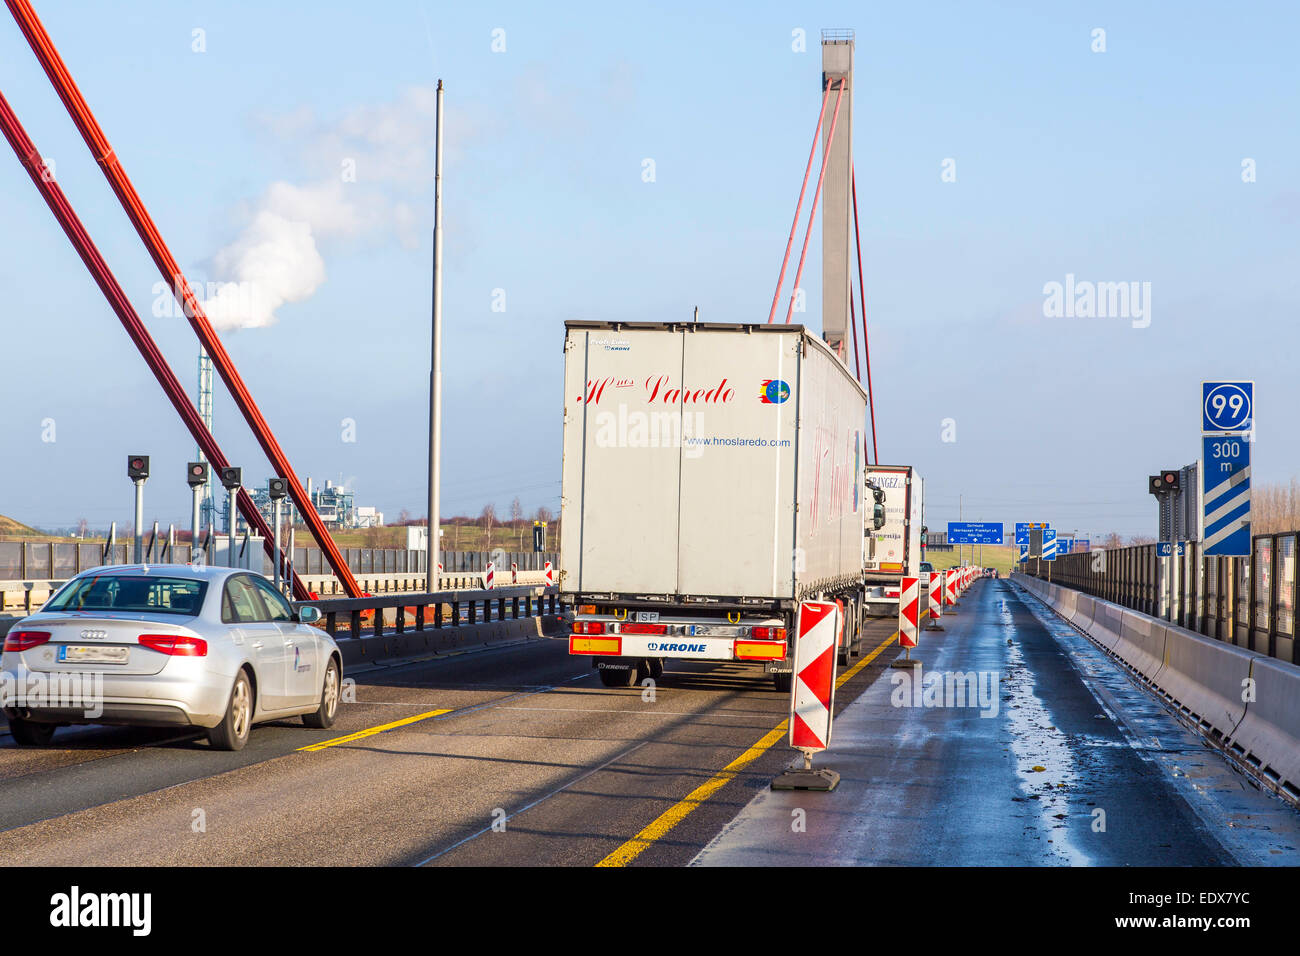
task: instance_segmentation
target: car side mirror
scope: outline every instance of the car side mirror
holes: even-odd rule
[[[320,609],[314,606],[303,606],[298,609],[296,616],[299,623],[306,624],[313,624],[319,621],[322,616]]]

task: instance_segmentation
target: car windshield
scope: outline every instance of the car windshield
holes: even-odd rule
[[[207,581],[151,575],[124,575],[102,574],[87,577],[73,583],[53,599],[44,609],[48,611],[77,611],[94,610],[128,612],[160,613],[193,616],[199,613],[207,587]]]

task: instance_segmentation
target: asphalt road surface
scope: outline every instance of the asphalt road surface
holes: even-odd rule
[[[752,664],[677,664],[650,693],[603,687],[586,660],[568,657],[565,639],[539,639],[355,673],[355,696],[329,731],[309,730],[296,720],[257,727],[241,753],[213,752],[197,733],[98,727],[60,729],[50,749],[19,748],[0,736],[0,865],[684,865],[689,863],[1019,865],[1296,863],[1300,814],[1248,784],[1092,645],[1006,581],[977,581],[941,634],[923,634],[918,656],[927,672],[976,672],[991,681],[974,706],[899,705],[893,622],[872,622],[862,654],[842,676],[833,746],[816,763],[840,769],[844,779],[833,794],[771,792],[768,783],[793,761],[783,726],[789,703]]]
[[[566,639],[539,639],[412,664],[357,672],[355,695],[330,731],[309,730],[296,721],[255,726],[247,747],[238,753],[214,752],[197,733],[104,727],[64,728],[48,750],[16,748],[9,737],[0,738],[0,864],[134,865],[367,864],[676,865],[687,863],[792,757],[781,728],[789,705],[754,665],[675,664],[649,695],[642,689],[603,688],[587,660],[568,656]],[[891,625],[874,621],[838,699],[845,705],[898,653]]]
[[[1258,790],[1093,644],[1010,581],[978,581],[939,633],[924,632],[915,657],[923,662],[920,679],[897,670],[873,686],[837,718],[832,748],[816,762],[841,772],[841,786],[832,794],[781,792],[761,793],[695,862],[700,865],[1169,866],[1294,865],[1300,861],[1300,815],[1276,797]]]

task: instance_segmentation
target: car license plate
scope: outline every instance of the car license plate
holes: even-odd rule
[[[69,663],[97,663],[126,664],[129,659],[129,648],[121,646],[77,646],[63,645],[59,648],[58,661]]]
[[[657,623],[659,619],[659,612],[655,611],[638,611],[636,614],[636,621],[639,623]]]

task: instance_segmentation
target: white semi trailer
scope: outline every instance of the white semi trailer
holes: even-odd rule
[[[869,465],[866,470],[866,480],[870,486],[883,490],[885,519],[883,526],[867,533],[869,538],[865,568],[866,593],[865,610],[869,616],[896,616],[903,576],[917,576],[924,558],[921,541],[924,513],[923,480],[912,466]]]
[[[792,670],[790,647],[798,603],[813,598],[841,601],[845,611],[840,656],[844,663],[860,648],[866,523],[873,507],[863,480],[867,396],[847,368],[823,341],[801,326],[631,323],[566,322],[560,601],[573,609],[570,654],[590,656],[607,686],[633,686],[641,677],[661,675],[666,660],[746,661],[761,664],[779,690],[789,690]]]

